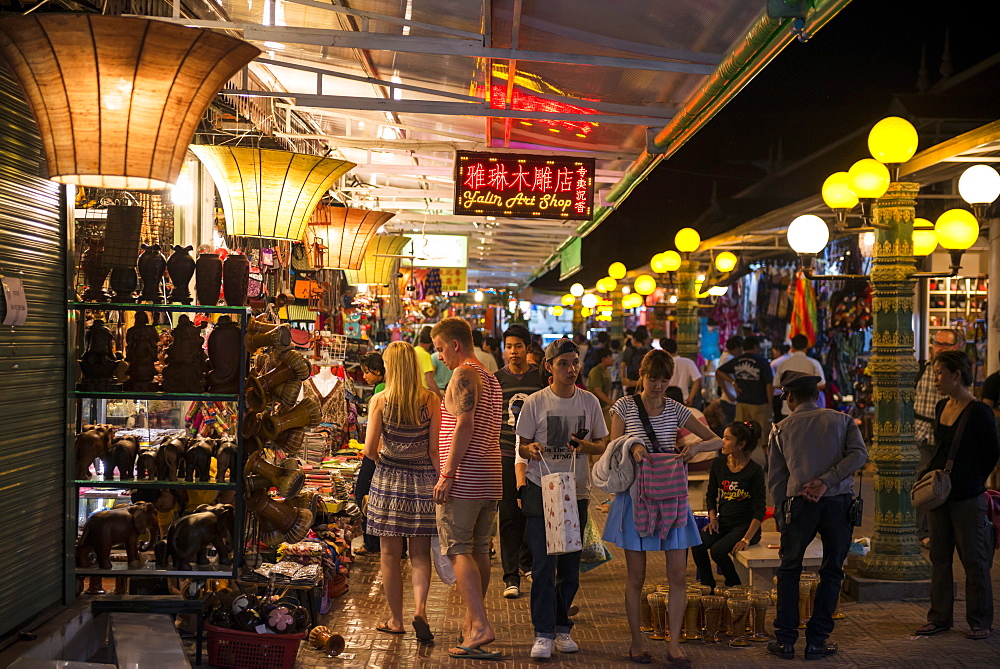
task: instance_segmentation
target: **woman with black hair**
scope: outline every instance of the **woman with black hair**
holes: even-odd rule
[[[765,515],[766,497],[764,469],[750,458],[761,437],[761,427],[757,422],[732,422],[724,431],[722,453],[712,462],[705,502],[711,522],[701,531],[702,544],[692,547],[692,554],[699,573],[700,583],[715,588],[716,582],[712,562],[714,561],[728,586],[742,585],[735,568],[731,555],[759,542],[761,537],[760,528]]]
[[[949,460],[953,459],[950,477],[952,490],[944,503],[928,511],[931,571],[931,603],[926,625],[916,630],[915,634],[926,636],[949,630],[953,624],[954,587],[953,582],[953,560],[956,547],[965,572],[966,618],[970,629],[966,636],[977,641],[991,636],[994,611],[991,572],[995,542],[994,529],[987,515],[986,480],[996,465],[1000,454],[993,412],[986,404],[977,400],[970,391],[972,372],[970,359],[962,351],[943,351],[936,356],[933,363],[934,381],[938,391],[947,396],[936,405],[934,429],[936,451],[927,467],[917,475],[919,479],[928,471],[945,469]],[[958,447],[952,452],[956,438]]]

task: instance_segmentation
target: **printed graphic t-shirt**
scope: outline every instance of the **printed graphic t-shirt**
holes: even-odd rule
[[[527,479],[541,486],[541,477],[547,473],[572,472],[574,457],[578,499],[589,498],[590,482],[590,473],[587,455],[582,453],[573,453],[570,449],[568,443],[574,433],[581,429],[589,430],[585,440],[594,442],[608,434],[598,399],[591,393],[577,388],[571,398],[560,398],[548,387],[527,398],[522,408],[517,427],[517,434],[523,443],[536,441],[543,446],[544,467],[538,460],[526,460],[518,456],[516,462],[527,463]]]
[[[503,421],[501,425],[501,438],[500,447],[502,456],[515,457],[516,439],[515,429],[526,398],[546,387],[538,367],[532,365],[524,374],[515,374],[506,366],[494,373],[503,391]]]
[[[754,405],[766,404],[772,400],[767,394],[767,384],[772,383],[773,376],[769,363],[760,356],[751,354],[743,354],[726,362],[718,370],[733,377],[738,388],[737,402]]]
[[[747,524],[754,519],[763,520],[765,513],[766,499],[765,476],[763,468],[751,459],[744,468],[738,472],[732,472],[727,463],[727,456],[721,455],[713,461],[706,493],[706,510],[716,510],[720,521],[728,526]]]

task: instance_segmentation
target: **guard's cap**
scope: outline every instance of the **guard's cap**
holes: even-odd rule
[[[818,384],[822,379],[818,376],[794,370],[786,370],[782,375],[779,382],[782,390],[785,392],[793,391],[802,392],[807,392],[816,390]]]
[[[545,360],[548,361],[552,360],[560,355],[567,353],[575,353],[579,354],[579,348],[572,340],[565,338],[561,338],[550,343],[545,350]]]

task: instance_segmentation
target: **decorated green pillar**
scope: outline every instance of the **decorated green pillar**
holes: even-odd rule
[[[676,306],[678,330],[677,334],[678,354],[696,361],[699,343],[697,298],[695,291],[695,285],[697,277],[698,263],[685,257],[677,273],[678,289]]]
[[[622,339],[624,330],[624,312],[622,304],[623,295],[620,284],[617,288],[609,293],[609,298],[612,303],[612,319],[608,325],[608,334],[611,339]]]
[[[914,336],[912,327],[915,261],[912,245],[915,198],[920,186],[915,183],[892,183],[884,196],[877,201],[873,213],[875,222],[886,224],[889,229],[876,229],[871,278],[873,293],[873,314],[872,355],[869,362],[869,371],[872,378],[875,417],[869,455],[876,468],[874,479],[875,504],[874,512],[875,526],[870,553],[862,560],[860,572],[864,577],[903,581],[929,578],[930,564],[922,555],[916,533],[915,511],[910,501],[910,491],[919,459],[914,436],[914,403],[916,379],[919,369],[914,353]]]

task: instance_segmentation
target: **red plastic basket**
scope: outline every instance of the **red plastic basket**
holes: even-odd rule
[[[295,662],[300,642],[305,638],[306,634],[260,634],[220,628],[205,623],[208,634],[208,650],[210,664],[217,667],[236,669],[294,669]]]

